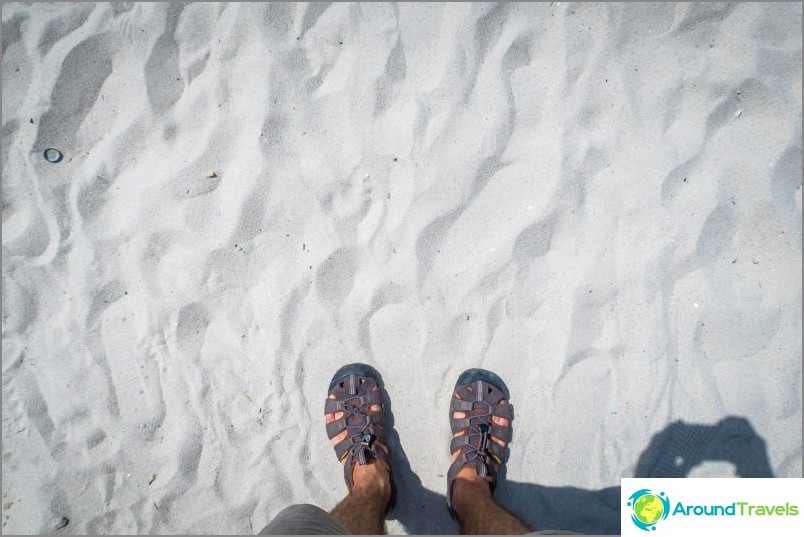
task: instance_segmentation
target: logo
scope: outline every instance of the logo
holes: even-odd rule
[[[749,479],[719,478],[696,479],[684,478],[622,478],[620,492],[620,529],[624,537],[649,537],[657,535],[707,535],[756,533],[762,535],[777,533],[781,535],[804,535],[804,478],[753,478]]]
[[[663,491],[657,494],[648,489],[641,489],[631,495],[627,504],[632,509],[631,516],[632,522],[639,528],[645,531],[656,530],[655,525],[662,520],[666,519],[670,510],[670,501]]]

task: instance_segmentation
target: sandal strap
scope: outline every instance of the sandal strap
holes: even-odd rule
[[[498,438],[504,442],[509,442],[511,439],[511,426],[503,426],[492,424],[489,428],[489,434],[494,437]]]
[[[366,448],[374,454],[384,459],[386,454],[384,450],[376,447],[372,444],[378,439],[380,439],[379,435],[373,434],[374,438],[371,442],[371,446],[365,445],[362,438],[358,436],[348,436],[339,442],[333,447],[336,455],[339,460],[343,460],[348,455],[346,454],[352,452],[356,453],[363,448]]]
[[[460,411],[469,412],[473,410],[474,402],[453,397],[451,403],[451,409],[454,411]]]
[[[382,397],[381,393],[378,389],[377,391],[371,392],[365,395],[361,396],[361,400],[362,404],[369,405],[378,404],[382,404]]]
[[[496,417],[506,419],[510,421],[514,419],[514,408],[512,404],[508,403],[501,405],[496,405],[492,407],[492,415]]]
[[[471,446],[466,450],[475,451],[479,450],[479,442],[473,442],[473,437],[478,438],[483,435],[463,435],[465,436],[454,437],[450,443],[450,454],[466,446]],[[487,443],[486,450],[502,461],[505,454],[505,449],[493,440]]]
[[[349,450],[352,446],[354,441],[348,436],[342,440],[335,445],[334,448],[337,458],[340,460],[347,456]]]
[[[344,416],[337,420],[326,424],[326,430],[329,438],[332,439],[344,430],[348,430],[353,435],[362,433],[367,430],[373,435],[380,436],[374,426],[382,427],[385,422],[385,418],[383,414],[379,413],[363,415],[355,414],[362,418],[361,423],[348,424],[347,420],[348,416]]]
[[[471,439],[469,435],[463,435],[465,436],[453,437],[450,443],[450,453],[453,453],[465,445],[469,444]]]
[[[346,424],[345,420],[341,419],[326,424],[326,430],[329,438],[331,439],[338,435],[342,431],[346,428]]]
[[[470,418],[458,418],[460,419],[452,418],[451,421],[451,428],[454,433],[464,429],[471,428],[471,423]]]
[[[342,411],[344,407],[344,402],[338,400],[327,398],[325,402],[325,414],[333,412]]]
[[[382,397],[379,390],[364,395],[351,397],[346,400],[342,400],[327,398],[325,401],[325,413],[330,413],[340,411],[344,411],[347,407],[346,402],[358,401],[360,406],[370,406],[376,404],[382,404]]]

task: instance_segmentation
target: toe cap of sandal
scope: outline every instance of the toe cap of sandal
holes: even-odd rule
[[[351,363],[340,368],[333,376],[329,386],[330,389],[334,387],[340,380],[351,375],[355,375],[363,377],[371,377],[377,379],[378,383],[381,384],[381,378],[379,372],[370,365],[362,363]]]
[[[499,376],[492,372],[484,369],[476,368],[472,368],[464,371],[459,377],[456,383],[456,386],[468,384],[479,380],[487,382],[501,390],[506,396],[511,396],[507,386]]]

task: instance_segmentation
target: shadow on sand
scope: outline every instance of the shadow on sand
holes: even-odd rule
[[[694,467],[706,461],[723,461],[732,463],[740,477],[773,477],[768,458],[765,443],[745,418],[728,417],[711,426],[675,422],[654,436],[638,460],[634,477],[686,477]],[[516,514],[535,530],[558,529],[590,534],[620,534],[620,486],[614,486],[598,490],[588,490],[572,487],[550,487],[505,480],[504,468],[499,478],[495,497],[499,503]],[[409,534],[456,534],[459,528],[447,511],[444,496],[423,487],[419,478],[412,470],[405,452],[393,425],[393,415],[389,396],[385,393],[386,411],[389,422],[388,443],[392,454],[391,459],[398,496],[397,503],[389,518],[400,522]]]

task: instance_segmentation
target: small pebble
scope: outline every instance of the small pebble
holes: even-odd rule
[[[51,163],[56,163],[60,162],[63,158],[63,154],[58,150],[54,148],[48,148],[44,150],[43,156],[46,160]]]
[[[59,520],[55,526],[56,531],[65,527],[69,524],[69,519],[66,517],[61,517],[61,519]]]
[[[216,178],[218,177],[215,171],[214,170],[210,170],[206,172],[205,177],[208,178]]]

